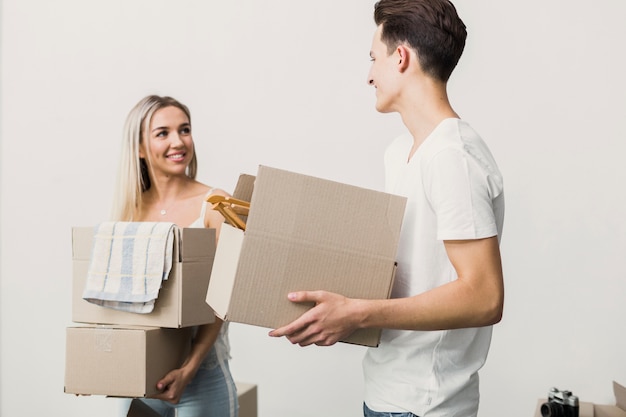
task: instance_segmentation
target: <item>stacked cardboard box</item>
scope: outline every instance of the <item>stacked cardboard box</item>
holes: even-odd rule
[[[162,288],[152,313],[144,315],[122,312],[94,305],[82,299],[93,237],[92,228],[74,228],[73,233],[73,277],[72,320],[84,326],[67,328],[66,393],[95,394],[135,397],[150,396],[162,372],[153,366],[156,361],[177,360],[185,355],[185,343],[177,344],[172,335],[180,335],[179,341],[188,341],[188,327],[211,322],[215,315],[225,320],[273,328],[280,327],[296,318],[311,306],[291,303],[286,299],[287,292],[297,290],[326,290],[357,298],[389,298],[396,268],[396,255],[406,198],[269,167],[260,166],[256,176],[241,175],[233,196],[250,204],[245,231],[223,224],[216,252],[214,229],[183,229],[175,241],[175,261],[169,278]],[[358,330],[343,342],[369,346],[378,346],[380,329]],[[256,385],[240,384],[238,388],[243,409],[256,410]],[[173,345],[172,354],[164,355],[159,346]],[[127,373],[110,371],[127,367],[134,377],[142,374],[142,378],[129,377]],[[162,363],[164,368],[174,369],[173,364]],[[130,371],[129,357],[136,361]]]
[[[99,306],[84,300],[82,296],[86,281],[91,254],[94,231],[93,227],[77,227],[72,230],[73,275],[72,318],[74,322],[98,324],[139,325],[156,327],[179,328],[214,322],[214,313],[204,300],[214,259],[216,241],[214,229],[192,228],[183,228],[175,235],[172,268],[168,279],[164,281],[153,311],[148,314],[131,313]]]
[[[65,392],[75,394],[103,395],[129,397],[143,397],[156,394],[156,384],[167,372],[178,367],[188,354],[191,338],[191,326],[214,322],[215,317],[203,296],[207,289],[215,251],[215,229],[184,228],[175,234],[172,269],[159,292],[153,311],[148,314],[131,313],[104,307],[90,303],[82,299],[90,260],[94,229],[90,227],[77,227],[72,229],[73,269],[72,320],[83,325],[68,327],[66,331],[66,357]]]

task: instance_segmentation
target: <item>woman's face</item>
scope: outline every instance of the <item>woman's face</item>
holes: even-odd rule
[[[146,160],[152,172],[168,176],[185,174],[186,169],[193,157],[194,147],[189,119],[182,110],[174,106],[170,106],[158,110],[153,115],[148,128],[140,147],[140,156]]]

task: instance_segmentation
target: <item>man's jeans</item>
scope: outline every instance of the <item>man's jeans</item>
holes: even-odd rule
[[[364,402],[363,407],[363,409],[364,417],[419,417],[414,414],[409,412],[405,413],[401,412],[400,413],[394,412],[393,413],[387,412],[378,412],[370,410]]]

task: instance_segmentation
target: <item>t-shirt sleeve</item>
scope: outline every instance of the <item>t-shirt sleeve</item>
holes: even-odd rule
[[[487,238],[498,234],[492,199],[489,192],[488,174],[465,153],[455,148],[448,148],[436,154],[426,165],[426,170],[424,174],[425,188],[428,198],[435,212],[437,221],[437,238],[441,240],[461,240]]]

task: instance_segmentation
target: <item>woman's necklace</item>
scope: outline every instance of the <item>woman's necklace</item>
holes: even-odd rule
[[[162,208],[161,208],[159,212],[161,216],[163,216],[167,215],[168,211],[174,207],[179,201],[180,196],[184,193],[179,192],[175,197],[169,206]]]
[[[160,211],[161,216],[165,216],[170,209],[176,204],[176,200],[166,208],[162,208]]]
[[[178,200],[179,196],[177,196],[169,206],[161,209],[160,211],[160,215],[163,216],[167,215],[168,211],[178,203]]]

